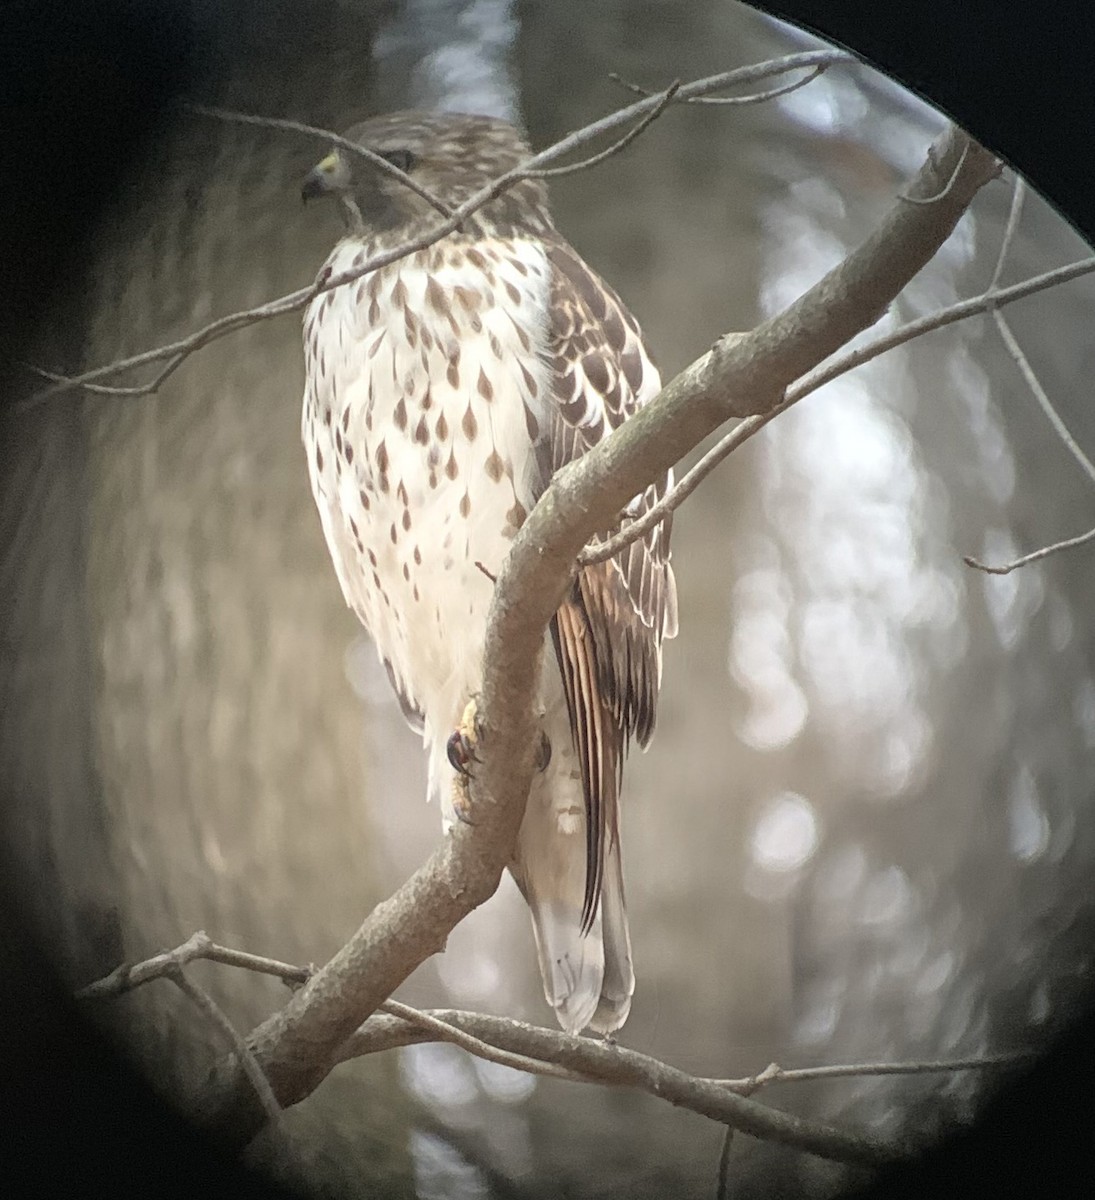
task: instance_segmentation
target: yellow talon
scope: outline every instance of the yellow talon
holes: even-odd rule
[[[457,728],[450,737],[447,744],[447,756],[456,773],[453,783],[452,799],[454,812],[460,821],[467,824],[474,824],[470,818],[471,803],[469,789],[469,780],[472,774],[472,764],[480,761],[476,752],[479,738],[477,723],[477,701],[472,697],[465,706]]]

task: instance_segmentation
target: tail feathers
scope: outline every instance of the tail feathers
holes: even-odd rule
[[[568,1033],[577,1034],[591,1024],[600,1001],[604,965],[599,916],[590,932],[584,935],[580,932],[581,904],[571,908],[550,902],[539,904],[532,900],[531,905],[540,967],[546,1000],[554,1009],[561,1027]]]
[[[619,1029],[627,1019],[635,986],[629,931],[625,902],[619,842],[615,839],[608,848],[602,889],[600,920],[604,968],[598,1005],[590,1024],[594,1030],[607,1034]]]
[[[600,906],[588,933],[581,933],[584,898],[584,854],[577,847],[575,875],[575,887],[543,887],[546,881],[528,860],[522,863],[523,887],[531,911],[546,1001],[553,1007],[562,1029],[574,1035],[588,1027],[605,1034],[622,1027],[629,1013],[634,982],[618,842],[614,842],[608,849]],[[562,882],[556,874],[553,883]]]

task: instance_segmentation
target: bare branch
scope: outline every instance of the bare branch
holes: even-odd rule
[[[799,399],[850,370],[924,334],[986,312],[993,306],[1003,306],[1086,275],[1095,272],[1095,255],[1040,274],[1022,282],[996,292],[987,292],[936,311],[838,356],[807,374],[795,385],[788,389],[788,397]]]
[[[294,132],[321,139],[360,158],[394,178],[428,203],[445,218],[451,216],[453,210],[415,179],[376,152],[332,131],[292,120],[254,115],[189,102],[182,105],[185,110],[193,114],[212,118],[229,123],[235,123]]]
[[[940,191],[934,195],[923,197],[910,194],[899,193],[899,199],[907,203],[922,205],[933,205],[947,198],[956,184],[965,160],[963,155],[958,161],[951,176]]]
[[[342,950],[279,1011],[251,1033],[249,1043],[283,1106],[301,1100],[322,1080],[359,1023],[376,1010],[419,963],[442,948],[453,926],[492,894],[511,855],[532,775],[535,746],[533,705],[546,629],[567,587],[578,553],[594,531],[612,526],[620,508],[728,418],[770,413],[792,383],[877,318],[949,235],[975,193],[999,169],[992,156],[952,129],[942,137],[910,190],[916,196],[937,196],[962,162],[949,193],[929,207],[898,204],[862,246],[785,311],[738,340],[722,342],[666,386],[662,393],[587,455],[559,472],[516,536],[495,588],[487,631],[479,709],[483,762],[469,785],[476,825],[458,824],[436,853],[392,898],[377,906]],[[202,1112],[225,1136],[246,1140],[262,1125],[262,1114],[233,1059],[220,1064]],[[697,1110],[736,1115],[741,1128],[770,1129],[770,1113],[735,1108],[749,1102],[713,1085],[688,1093]],[[664,1084],[671,1093],[691,1078],[679,1073]],[[847,1153],[863,1154],[861,1139]]]
[[[995,269],[988,290],[989,308],[1002,340],[1040,407],[1058,436],[1091,481],[1095,483],[1095,466],[1077,443],[1049,398],[1003,314],[998,311],[999,295],[997,289],[1011,245],[1017,232],[1025,196],[1025,183],[1017,174],[1014,183],[1009,215]]]
[[[411,1010],[416,1019],[406,1021],[416,1026],[412,1031],[378,1017],[370,1018],[340,1050],[340,1061],[405,1045],[441,1039],[451,1041],[450,1031],[461,1030],[471,1039],[464,1048],[477,1044],[520,1054],[539,1063],[549,1062],[564,1066],[583,1082],[616,1083],[621,1081],[613,1072],[620,1061],[650,1079],[667,1063],[618,1045],[570,1036],[558,1030],[529,1025],[515,1019],[458,1010]],[[1014,1051],[976,1058],[830,1065],[785,1069],[774,1063],[755,1075],[729,1079],[697,1077],[701,1081],[747,1097],[768,1084],[805,1082],[826,1078],[942,1073],[1019,1065],[1035,1057],[1035,1051]],[[436,1033],[420,1019],[428,1016],[441,1025]],[[608,1046],[615,1058],[605,1059],[597,1047]]]
[[[999,333],[1015,363],[1051,426],[1090,480],[1095,484],[1095,466],[1075,440],[1046,393],[1003,315],[993,305],[992,314]]]
[[[840,52],[833,52],[831,60],[821,63],[808,72],[803,78],[784,85],[739,97],[696,97],[685,99],[683,103],[694,105],[729,106],[740,106],[760,103],[789,94],[800,89],[816,79],[832,65],[856,62],[853,56]],[[618,73],[610,72],[609,78],[634,94],[645,96],[656,94],[632,82],[625,80]]]
[[[339,287],[435,243],[458,228],[467,217],[536,170],[644,116],[662,104],[661,94],[639,101],[579,129],[494,181],[452,212],[450,216],[416,238],[366,260],[359,266],[334,275],[321,273],[314,284],[252,308],[240,310],[217,319],[177,341],[118,360],[61,381],[22,402],[17,408],[22,411],[52,398],[127,371],[180,355],[186,356],[240,328],[305,308],[317,294]],[[674,99],[689,99],[738,84],[746,84],[791,71],[833,61],[832,51],[809,51],[722,73],[680,86]],[[274,118],[248,118],[248,123],[262,124]]]
[[[786,1115],[748,1101],[747,1097],[766,1084],[800,1082],[819,1078],[938,1073],[1018,1065],[1034,1056],[1028,1051],[979,1058],[900,1063],[849,1064],[784,1070],[774,1063],[756,1076],[726,1080],[694,1078],[656,1059],[618,1045],[581,1038],[502,1017],[452,1010],[433,1010],[428,1014],[443,1023],[442,1040],[451,1041],[449,1031],[457,1027],[481,1043],[539,1062],[564,1067],[588,1083],[634,1087],[758,1137],[770,1139],[834,1160],[874,1164],[902,1157],[910,1149],[811,1123],[786,1124]],[[377,1015],[369,1019],[339,1051],[340,1060],[433,1039],[429,1029]],[[720,1107],[719,1095],[727,1102]]]
[[[996,292],[999,287],[1005,265],[1017,232],[1025,197],[1025,185],[1022,177],[1016,174],[1014,180],[1009,214],[993,274],[987,289],[988,294]]]
[[[638,123],[607,148],[574,164],[528,171],[528,177],[545,179],[554,178],[579,172],[590,168],[617,154],[638,137],[657,117],[661,115],[679,90],[681,85],[680,80],[675,80],[660,96],[660,103],[641,118]]]
[[[734,1128],[728,1125],[725,1131],[721,1147],[717,1178],[716,1200],[728,1200],[729,1192],[728,1184],[729,1166],[733,1140]]]
[[[270,1122],[280,1131],[282,1113],[272,1089],[246,1042],[225,1014],[208,993],[188,978],[182,966],[173,963],[164,972],[223,1034],[231,1045],[243,1070],[260,1100]]]
[[[1062,551],[1082,546],[1095,540],[1095,527],[1083,534],[1048,545],[1012,561],[998,565],[989,565],[972,556],[963,556],[964,564],[989,574],[1004,575],[1026,565]]]
[[[166,951],[135,964],[122,964],[105,977],[88,985],[76,993],[77,1000],[103,998],[121,994],[153,980],[166,977],[173,969],[181,968],[196,959],[207,957],[213,944],[205,931],[197,931],[185,942],[172,950]]]
[[[1021,177],[1016,174],[1006,228],[987,295],[988,307],[1003,341],[1042,410],[1061,440],[1090,479],[1095,483],[1095,466],[1079,446],[1055,409],[999,307],[1006,292],[998,289],[1008,255],[1017,232],[1025,197],[1025,184]],[[966,565],[990,574],[1002,575],[1058,552],[1083,545],[1095,539],[1095,528],[1083,534],[1057,542],[1003,564],[989,565],[972,556],[962,556]]]
[[[168,377],[185,361],[187,355],[184,351],[169,360],[163,369],[147,384],[132,386],[117,386],[89,383],[80,385],[90,394],[114,397],[133,398],[154,394]],[[56,383],[68,385],[71,381],[69,377],[37,366],[30,363],[20,363],[24,368],[41,377]]]
[[[380,1006],[380,1010],[397,1017],[433,1036],[427,1040],[441,1040],[458,1046],[479,1058],[529,1073],[565,1079],[574,1082],[599,1082],[595,1077],[528,1056],[503,1050],[431,1014],[389,999]]]
[[[329,268],[323,268],[312,285],[263,305],[229,314],[172,343],[85,372],[57,383],[16,406],[17,411],[26,411],[54,397],[116,374],[163,360],[182,360],[198,349],[239,329],[264,320],[303,308],[316,296],[329,288],[332,276]],[[164,378],[179,364],[172,361]]]
[[[583,1047],[598,1044],[554,1030],[531,1026],[513,1019],[452,1010],[425,1011],[388,999],[378,1009],[419,1031],[409,1036],[403,1029],[393,1034],[390,1023],[366,1022],[340,1055],[340,1060],[423,1041],[446,1040],[483,1059],[539,1074],[553,1074],[578,1082],[602,1082],[597,1073],[582,1059]],[[214,943],[204,931],[198,931],[178,947],[133,964],[119,966],[108,975],[80,990],[76,998],[84,1000],[117,996],[158,978],[175,978],[184,966],[200,959],[281,978],[290,985],[304,984],[316,970]],[[793,1082],[836,1077],[935,1073],[1012,1065],[1034,1056],[1030,1050],[974,1058],[833,1065],[786,1069],[773,1062],[757,1075],[738,1078],[704,1080],[747,1096],[770,1082]],[[520,1039],[534,1029],[537,1038],[551,1043],[553,1062],[567,1064],[562,1072],[547,1071],[554,1064],[538,1054],[510,1052],[492,1039],[500,1030]],[[634,1051],[636,1062],[665,1065]],[[483,1028],[483,1034],[470,1031],[477,1021]]]
[[[753,1103],[748,1097],[765,1085],[835,1077],[935,1073],[1012,1065],[1032,1056],[1026,1052],[981,1058],[902,1063],[875,1063],[784,1069],[773,1063],[758,1075],[737,1079],[694,1078],[657,1059],[610,1042],[595,1041],[501,1017],[454,1010],[422,1011],[389,999],[336,1050],[335,1062],[426,1041],[449,1042],[480,1058],[523,1071],[579,1083],[635,1087],[723,1123],[831,1159],[874,1165],[902,1157],[909,1148],[789,1116]],[[201,931],[173,950],[117,970],[78,993],[83,998],[117,995],[158,978],[172,979],[229,1038],[244,1073],[261,1100],[268,1118],[280,1113],[277,1098],[255,1055],[209,996],[186,977],[183,967],[199,958],[283,978],[292,984],[311,977],[313,970],[220,946]]]
[[[770,1108],[716,1081],[693,1077],[661,1061],[618,1044],[573,1036],[506,1018],[452,1010],[432,1010],[432,1015],[495,1047],[539,1061],[565,1067],[603,1085],[634,1088],[754,1136],[837,1161],[876,1166],[908,1156],[912,1148],[862,1132],[850,1132]],[[393,1047],[432,1039],[427,1031],[377,1013],[340,1047],[338,1057],[341,1061]]]
[[[755,1076],[737,1079],[713,1080],[744,1095],[750,1095],[768,1084],[812,1081],[821,1079],[945,1073],[1001,1067],[1016,1066],[1035,1058],[1034,1051],[1019,1051],[975,1058],[905,1062],[890,1062],[826,1065],[805,1068],[785,1069],[774,1063]]]
[[[1095,271],[1094,257],[1046,272],[1005,289],[988,292],[937,311],[832,359],[788,388],[784,400],[768,413],[747,418],[713,447],[679,480],[671,491],[639,518],[626,524],[618,533],[607,539],[587,545],[578,557],[579,567],[609,560],[632,542],[638,540],[680,506],[709,474],[734,450],[758,432],[775,417],[822,386],[892,349],[933,331],[976,315],[980,315],[1044,290]],[[1035,558],[1084,542],[1087,535],[1061,543],[1034,553]],[[744,334],[728,334],[721,340],[728,344],[748,336]],[[965,558],[969,565],[987,569],[975,560]],[[1009,571],[1027,560],[1021,560],[1005,569]]]
[[[278,977],[292,986],[299,986],[309,979],[314,970],[215,944],[204,931],[197,931],[184,943],[172,950],[166,951],[135,964],[123,964],[102,979],[94,982],[77,992],[77,999],[82,1000],[105,998],[122,994],[153,980],[169,976],[193,961],[206,960]]]

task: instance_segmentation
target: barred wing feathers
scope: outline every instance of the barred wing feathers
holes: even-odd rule
[[[587,814],[587,877],[582,919],[583,931],[592,927],[605,875],[606,852],[618,853],[618,804],[623,760],[632,735],[644,746],[653,732],[661,670],[661,642],[677,632],[676,592],[669,557],[671,519],[667,519],[608,562],[584,568],[552,624],[552,634],[581,765]],[[554,404],[550,433],[539,451],[541,490],[560,467],[586,453],[661,390],[660,378],[645,349],[639,326],[613,291],[561,239],[545,245],[552,272],[550,346]],[[667,474],[630,503],[627,516],[639,517],[664,495],[673,481]]]

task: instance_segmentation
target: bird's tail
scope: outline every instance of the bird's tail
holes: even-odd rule
[[[605,848],[605,861],[599,908],[587,932],[582,931],[586,884],[586,859],[584,830],[561,836],[559,829],[540,830],[544,815],[554,823],[558,814],[541,810],[531,796],[519,843],[519,859],[513,872],[530,907],[545,995],[563,1029],[575,1035],[588,1027],[605,1034],[622,1027],[628,1015],[635,984],[624,893],[619,838],[611,836]],[[574,823],[584,825],[584,820],[573,814]]]

